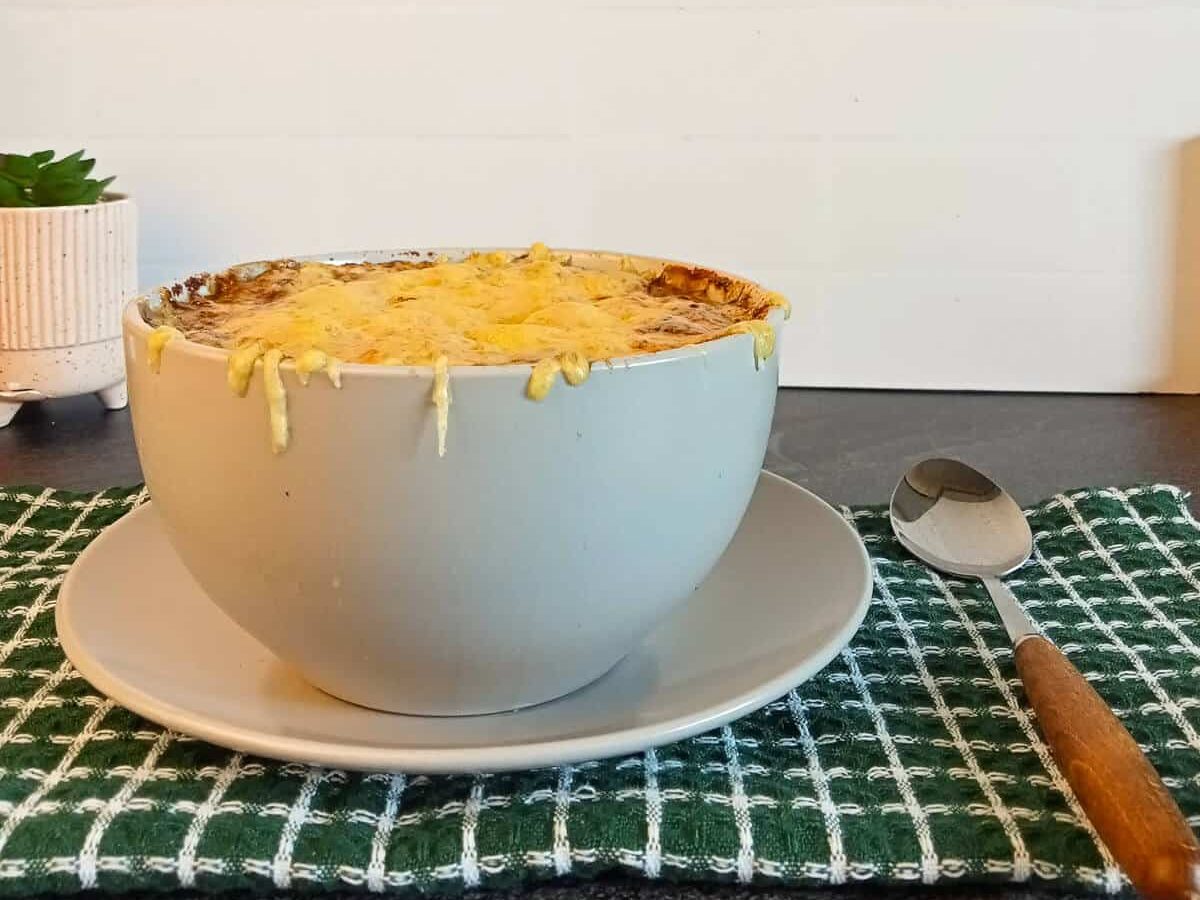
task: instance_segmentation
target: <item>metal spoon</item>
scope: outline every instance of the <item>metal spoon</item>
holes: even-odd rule
[[[1032,552],[1032,533],[1018,504],[987,476],[956,460],[930,459],[916,464],[897,485],[890,504],[891,524],[902,546],[932,567],[952,574],[979,578],[985,586],[1012,641],[1016,666],[1049,748],[1097,832],[1140,893],[1148,898],[1200,898],[1200,845],[1155,770],[1109,707],[1061,652],[1033,626],[1000,578],[1023,564]]]

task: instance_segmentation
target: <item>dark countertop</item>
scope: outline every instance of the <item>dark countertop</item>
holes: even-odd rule
[[[897,478],[910,463],[930,454],[957,456],[989,472],[1026,504],[1067,488],[1164,480],[1193,491],[1200,486],[1200,398],[1187,396],[1118,396],[904,392],[784,389],[780,395],[765,467],[804,485],[830,501],[853,504],[885,502]],[[7,429],[0,429],[0,484],[24,483],[84,491],[140,482],[141,478],[127,412],[106,413],[95,399],[87,396],[25,407]]]
[[[1200,397],[1178,397],[939,393],[786,389],[781,392],[765,466],[809,488],[830,501],[853,504],[885,502],[898,476],[914,461],[929,455],[957,456],[988,471],[1026,504],[1071,487],[1168,481],[1191,491],[1200,488]],[[140,482],[128,412],[106,413],[91,396],[26,407],[0,435],[0,484],[34,484],[82,491]],[[649,884],[633,878],[613,878],[591,883],[537,886],[522,894],[541,900],[704,900],[829,898],[828,890]],[[848,887],[837,890],[838,900],[891,900],[944,897],[1015,900],[1067,896],[1060,893],[944,886],[940,888],[894,888]],[[488,894],[489,898],[514,898],[509,891]]]

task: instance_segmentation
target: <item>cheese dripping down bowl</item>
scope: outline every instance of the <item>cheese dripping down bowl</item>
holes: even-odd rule
[[[557,698],[594,681],[618,663],[669,610],[695,592],[729,544],[749,503],[765,453],[777,390],[777,357],[772,345],[786,309],[764,304],[760,323],[722,337],[664,351],[593,361],[570,379],[570,359],[552,365],[358,364],[313,357],[292,359],[260,346],[248,359],[153,324],[160,306],[206,290],[213,276],[202,275],[153,290],[129,303],[122,322],[136,445],[150,495],[176,552],[212,601],[259,642],[317,687],[339,698],[376,709],[422,715],[469,715],[509,710]],[[585,269],[681,272],[745,292],[777,298],[745,279],[667,260],[594,251],[557,251]],[[524,250],[351,251],[296,260],[337,264],[471,259],[473,253],[523,254]],[[268,263],[234,267],[221,277],[254,278]]]

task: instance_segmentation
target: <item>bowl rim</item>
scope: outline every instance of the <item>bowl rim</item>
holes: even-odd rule
[[[304,262],[351,263],[364,261],[360,257],[381,255],[393,259],[446,255],[452,259],[472,253],[504,252],[519,253],[527,251],[529,247],[442,247],[345,250],[275,258]],[[754,336],[747,333],[736,333],[702,342],[650,353],[615,358],[599,363],[610,368],[636,368],[707,356],[717,345],[726,345],[741,338],[752,341]],[[700,264],[667,258],[604,250],[554,247],[552,252],[617,260],[622,258],[653,264],[672,264],[691,267],[761,288],[758,283],[746,277]],[[154,329],[141,314],[142,303],[149,297],[181,283],[183,278],[141,290],[126,303],[122,316],[124,336],[145,340]],[[338,362],[342,377],[410,377],[414,375],[432,376],[433,366]],[[510,363],[499,365],[450,365],[447,371],[458,379],[465,377],[497,377],[505,375],[529,376],[534,363]],[[164,348],[164,354],[181,352],[196,358],[227,361],[231,351],[193,341],[186,337],[171,340]],[[769,310],[765,318],[778,332],[787,318],[785,311],[777,307]],[[267,263],[276,260],[254,260],[226,266],[224,270]],[[294,372],[294,360],[285,357],[280,366],[281,371]]]

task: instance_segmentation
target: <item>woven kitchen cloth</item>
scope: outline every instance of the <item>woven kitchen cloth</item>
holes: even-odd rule
[[[53,610],[57,589],[74,558],[97,534],[146,497],[136,488],[83,495],[32,489],[0,489],[0,893],[19,895],[84,889],[399,889],[446,892],[608,872],[641,873],[647,878],[807,884],[1019,881],[1100,892],[1126,889],[1049,756],[1024,701],[1005,634],[980,585],[933,574],[898,547],[879,508],[842,510],[866,540],[875,566],[875,593],[865,623],[850,645],[823,672],[791,694],[723,729],[639,755],[515,774],[450,777],[360,774],[283,764],[232,752],[161,729],[103,698],[67,664],[55,637]],[[1062,494],[1030,511],[1037,552],[1008,582],[1025,607],[1114,707],[1195,822],[1200,810],[1200,632],[1194,612],[1200,592],[1200,529],[1178,488],[1158,485]]]

